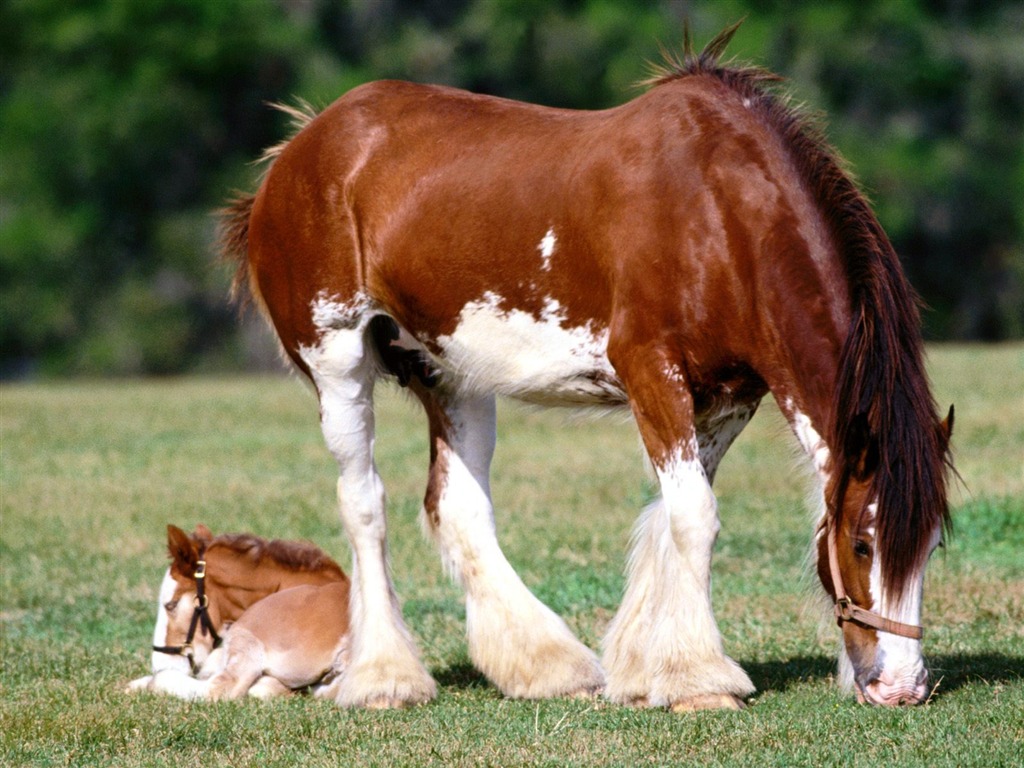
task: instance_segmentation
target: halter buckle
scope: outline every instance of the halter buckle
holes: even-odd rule
[[[853,604],[849,598],[844,596],[844,597],[837,599],[834,607],[834,611],[837,621],[840,625],[844,622],[854,620]]]

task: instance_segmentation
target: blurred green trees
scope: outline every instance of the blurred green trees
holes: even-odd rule
[[[728,23],[747,17],[729,52],[787,75],[797,99],[827,113],[834,143],[851,160],[931,311],[925,316],[931,337],[992,339],[1024,337],[1024,6],[1012,0],[828,0],[811,4],[765,0],[676,1],[635,0],[205,0],[9,0],[0,7],[0,375],[84,373],[166,373],[243,363],[235,316],[225,299],[227,277],[212,261],[213,211],[234,188],[252,188],[257,172],[248,163],[286,132],[282,120],[264,103],[301,97],[322,106],[360,82],[384,76],[438,82],[542,103],[579,108],[607,107],[628,100],[660,46],[680,42],[683,18],[689,18],[699,45]]]

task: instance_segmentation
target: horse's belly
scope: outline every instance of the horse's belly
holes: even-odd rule
[[[624,390],[607,357],[608,331],[592,325],[574,326],[568,323],[565,313],[557,301],[549,298],[538,314],[516,309],[502,309],[499,296],[488,294],[481,300],[467,304],[461,311],[454,331],[435,340],[435,347],[441,351],[438,361],[449,381],[458,389],[475,393],[494,393],[545,405],[618,405],[626,402]]]

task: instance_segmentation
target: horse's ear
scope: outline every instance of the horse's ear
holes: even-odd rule
[[[205,545],[209,545],[212,541],[213,535],[210,529],[202,523],[196,525],[196,527],[193,533],[193,538]]]
[[[954,413],[954,405],[951,404],[946,418],[941,422],[939,427],[940,437],[944,451],[948,450],[951,437],[953,432],[955,411]]]
[[[167,528],[168,540],[168,551],[173,565],[177,565],[182,572],[190,575],[195,572],[199,558],[195,543],[184,531],[174,525],[168,524]]]
[[[868,477],[876,470],[878,463],[878,451],[877,442],[872,435],[867,414],[861,413],[854,417],[846,434],[845,449],[847,464],[854,478],[862,480]]]

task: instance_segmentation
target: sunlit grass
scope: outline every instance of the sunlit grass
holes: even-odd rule
[[[314,541],[349,563],[334,507],[335,467],[320,438],[313,394],[295,378],[238,378],[4,386],[0,391],[0,765],[464,765],[803,764],[863,763],[1009,765],[1019,761],[1024,717],[1024,346],[933,347],[930,362],[937,400],[958,406],[954,443],[964,490],[956,492],[956,535],[928,569],[925,648],[940,686],[930,704],[913,710],[883,711],[860,707],[834,687],[831,677],[837,632],[818,612],[817,586],[803,568],[810,535],[806,476],[775,406],[768,401],[722,464],[716,485],[723,522],[714,568],[716,611],[729,653],[744,664],[759,690],[745,713],[677,716],[586,701],[506,701],[468,665],[461,596],[419,530],[418,513],[426,475],[426,426],[414,405],[388,387],[379,392],[378,461],[388,489],[393,568],[407,619],[440,686],[438,701],[404,713],[347,711],[306,698],[264,703],[191,704],[152,696],[125,697],[122,686],[146,670],[167,522]],[[526,583],[566,618],[584,641],[596,648],[620,597],[628,538],[634,519],[652,492],[633,425],[622,418],[587,419],[502,405],[492,481],[500,540]]]

